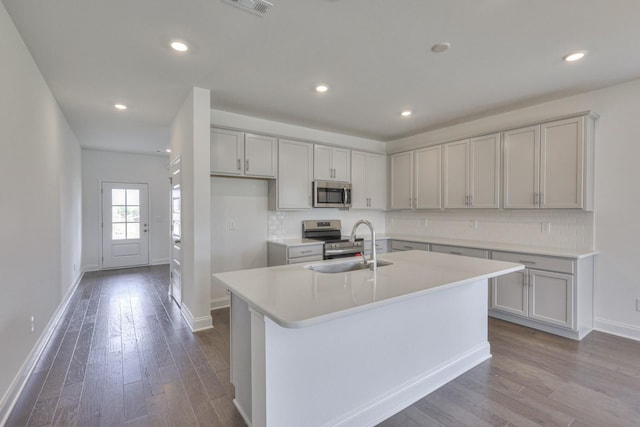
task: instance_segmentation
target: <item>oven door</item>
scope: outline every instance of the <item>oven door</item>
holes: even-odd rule
[[[351,183],[339,182],[315,181],[313,183],[313,207],[351,207]]]
[[[331,249],[326,249],[325,247],[324,258],[325,260],[342,258],[353,257],[357,256],[362,254],[362,248],[353,248]]]

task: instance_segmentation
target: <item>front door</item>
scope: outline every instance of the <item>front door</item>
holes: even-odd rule
[[[181,305],[181,264],[182,260],[181,251],[181,166],[180,157],[170,165],[171,177],[171,251],[170,276],[170,294],[179,306]]]
[[[102,182],[102,268],[120,268],[144,265],[148,265],[149,261],[148,204],[148,185],[133,183],[114,183]]]

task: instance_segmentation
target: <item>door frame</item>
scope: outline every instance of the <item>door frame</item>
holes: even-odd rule
[[[100,243],[99,244],[100,248],[99,255],[100,255],[99,264],[100,270],[107,270],[123,268],[130,268],[150,265],[149,250],[149,244],[147,246],[147,263],[128,267],[104,267],[104,204],[103,186],[105,183],[122,184],[147,185],[147,225],[151,217],[150,206],[151,208],[150,198],[149,183],[141,182],[130,182],[111,180],[101,179],[98,183],[98,195],[99,201],[98,205],[99,213],[99,222],[98,226],[100,238]],[[148,228],[149,229],[147,238],[149,243],[151,227],[149,225]]]

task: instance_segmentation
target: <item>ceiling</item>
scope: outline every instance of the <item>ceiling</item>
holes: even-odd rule
[[[377,140],[387,141],[446,125],[514,108],[639,78],[640,0],[277,0],[265,17],[259,17],[217,0],[136,0],[82,1],[2,0],[83,147],[136,152],[158,152],[168,147],[169,125],[193,85],[212,90],[212,108]],[[583,60],[567,64],[561,57],[577,49],[589,51]],[[186,40],[191,50],[180,55],[167,46],[174,39]],[[437,54],[430,51],[436,42],[451,42],[451,50]],[[325,95],[314,92],[317,83],[327,83],[331,88]],[[113,109],[115,102],[128,105],[126,112]],[[403,109],[412,109],[412,117],[400,117]]]

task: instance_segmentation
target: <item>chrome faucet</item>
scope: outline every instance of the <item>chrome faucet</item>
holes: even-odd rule
[[[372,271],[376,271],[377,269],[376,239],[375,231],[373,226],[370,221],[366,220],[359,220],[354,224],[349,240],[354,243],[356,235],[356,231],[357,227],[361,224],[368,226],[371,232],[371,255],[369,260],[364,262],[370,266]]]

